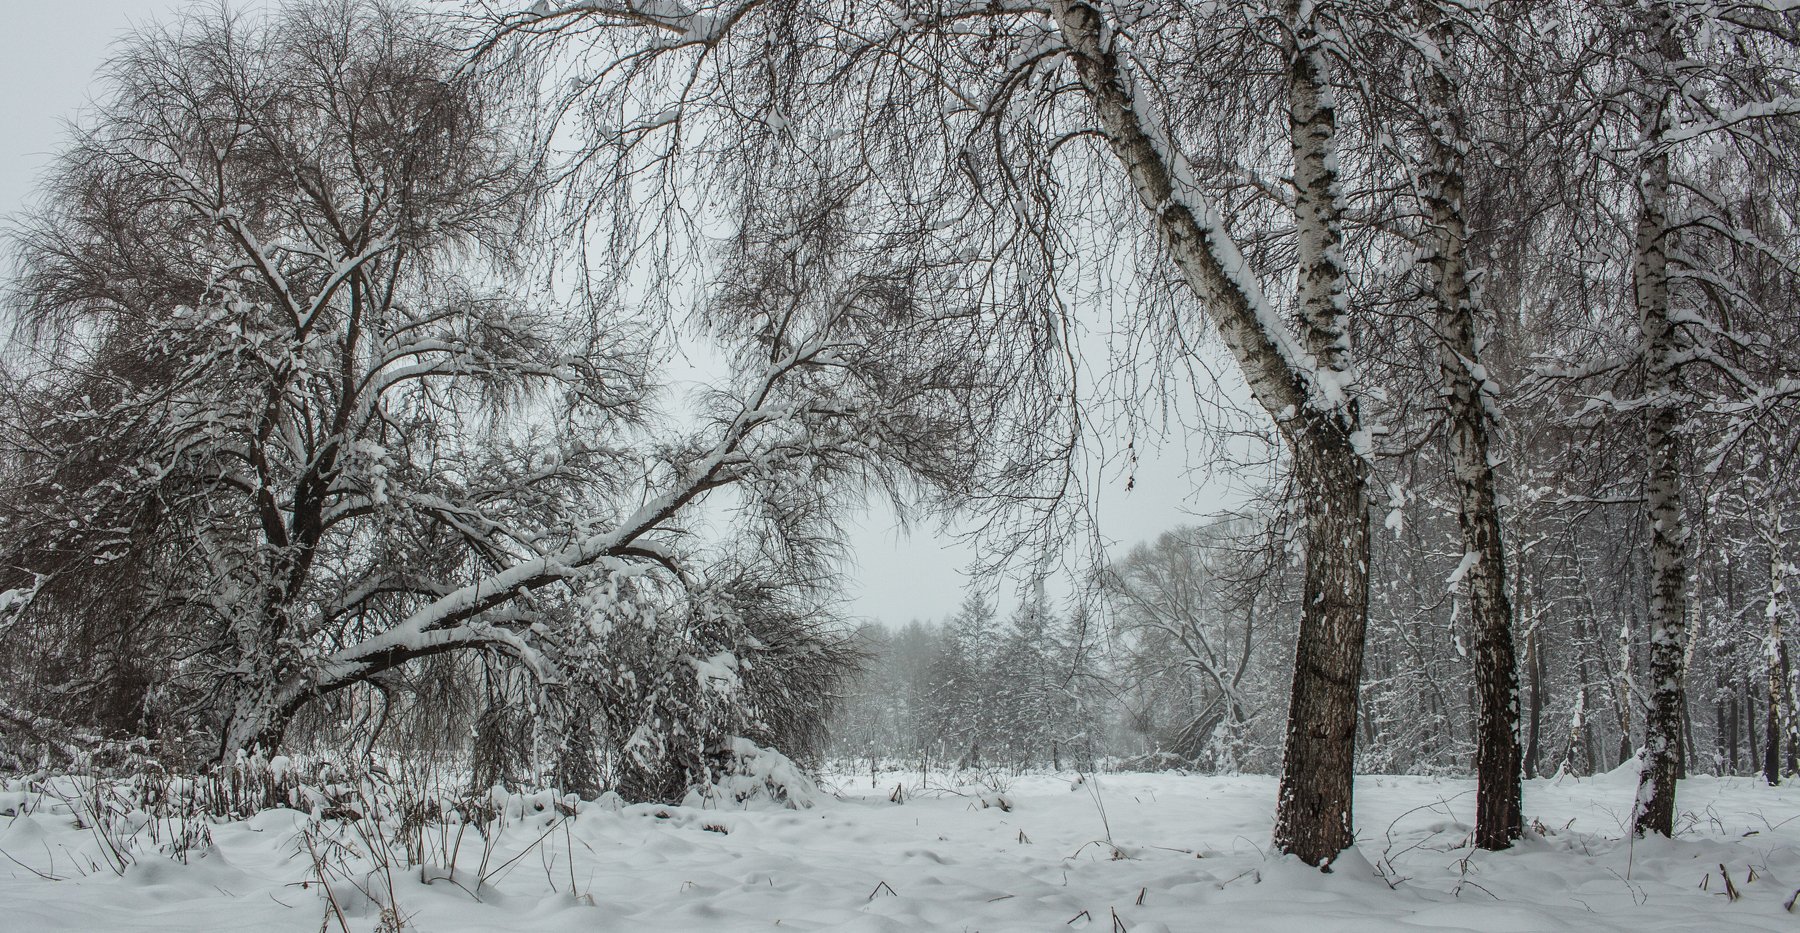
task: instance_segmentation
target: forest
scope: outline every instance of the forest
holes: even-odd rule
[[[600,799],[633,814],[845,797],[865,777],[876,804],[944,792],[1011,814],[1010,788],[1072,774],[1107,823],[1105,782],[1145,772],[1259,789],[1255,850],[1326,875],[1374,850],[1359,788],[1467,786],[1457,897],[1476,851],[1527,855],[1556,832],[1531,795],[1609,789],[1628,890],[1641,839],[1741,838],[1696,787],[1750,801],[1775,846],[1719,881],[1785,874],[1780,787],[1800,777],[1800,671],[1793,666],[1800,474],[1800,7],[1783,0],[285,0],[184,6],[120,38],[27,203],[7,213],[0,257],[0,761],[10,819],[59,799],[104,842],[99,860],[127,877],[143,827],[178,857],[270,809],[310,814],[301,835],[333,929],[355,926],[326,877],[355,861],[380,930],[410,926],[391,877],[372,895],[367,863],[465,883],[444,834],[545,795],[570,820]],[[977,554],[948,619],[896,604],[872,619],[845,608],[860,567],[846,528],[872,507]],[[1166,532],[1140,542],[1103,535],[1107,502],[1170,463],[1195,487],[1227,481],[1244,493],[1208,515],[1169,502]],[[1406,880],[1390,827],[1375,873],[1392,889]]]

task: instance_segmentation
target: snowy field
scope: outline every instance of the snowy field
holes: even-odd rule
[[[1800,792],[1743,779],[1694,778],[1682,784],[1680,833],[1676,840],[1622,840],[1634,778],[1624,773],[1526,785],[1526,819],[1540,829],[1511,852],[1496,855],[1460,847],[1474,815],[1471,781],[1413,777],[1364,777],[1357,784],[1360,860],[1344,859],[1329,876],[1266,854],[1275,788],[1273,778],[1122,774],[1081,781],[1073,774],[1020,777],[1003,787],[944,788],[903,773],[882,774],[874,787],[867,773],[826,782],[814,808],[730,810],[586,803],[573,818],[562,817],[547,798],[512,797],[491,843],[427,831],[438,853],[457,851],[455,876],[442,868],[378,870],[366,858],[366,831],[285,809],[211,827],[184,865],[167,856],[168,834],[139,814],[120,817],[136,835],[97,832],[78,804],[12,790],[0,796],[0,928],[9,931],[364,931],[399,928],[429,933],[470,931],[963,930],[1291,931],[1466,930],[1487,933],[1575,930],[1661,931],[1800,929],[1800,906],[1788,907],[1800,883]]]

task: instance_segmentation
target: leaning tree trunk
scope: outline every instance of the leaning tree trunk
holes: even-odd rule
[[[1455,87],[1447,71],[1451,61],[1439,62],[1427,80],[1427,112],[1432,120],[1426,136],[1425,200],[1430,215],[1431,267],[1434,272],[1438,364],[1445,401],[1451,472],[1458,497],[1458,519],[1465,555],[1464,575],[1475,634],[1475,681],[1478,694],[1476,844],[1485,849],[1505,849],[1522,833],[1518,692],[1512,610],[1505,587],[1505,559],[1494,472],[1489,455],[1493,419],[1486,398],[1491,393],[1482,359],[1476,319],[1478,312],[1470,281],[1464,202],[1463,142]],[[1449,50],[1455,40],[1446,27],[1437,29],[1440,49]]]
[[[1639,176],[1640,207],[1635,240],[1635,299],[1640,322],[1646,377],[1647,503],[1651,529],[1650,554],[1651,585],[1648,708],[1645,731],[1646,756],[1637,796],[1634,832],[1673,835],[1676,783],[1680,770],[1686,603],[1686,530],[1682,507],[1682,445],[1679,430],[1681,413],[1676,396],[1675,357],[1679,350],[1679,334],[1671,313],[1668,266],[1670,168],[1667,153],[1657,152],[1646,158]],[[1670,102],[1664,101],[1644,124],[1653,140],[1667,119]],[[1664,11],[1660,33],[1666,38],[1672,34]]]
[[[1367,461],[1354,439],[1361,435],[1349,358],[1342,273],[1338,267],[1335,130],[1324,58],[1297,1],[1288,10],[1301,35],[1290,60],[1303,342],[1286,330],[1214,206],[1181,178],[1190,169],[1157,124],[1155,109],[1137,84],[1119,30],[1088,0],[1050,0],[1049,8],[1103,134],[1183,280],[1207,309],[1222,340],[1232,352],[1253,395],[1279,426],[1293,459],[1305,504],[1306,585],[1275,838],[1277,848],[1323,866],[1352,844],[1351,799],[1358,692],[1367,609]]]

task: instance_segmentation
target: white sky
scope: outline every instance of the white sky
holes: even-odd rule
[[[63,124],[87,102],[92,76],[108,55],[110,45],[133,28],[184,5],[167,0],[0,0],[6,28],[0,31],[0,216],[21,208],[62,137]],[[903,535],[892,513],[878,507],[856,520],[851,541],[857,559],[849,592],[852,612],[894,625],[915,618],[941,619],[953,612],[961,599],[963,583],[959,570],[969,563],[972,552],[930,527],[915,527],[910,537]],[[1107,477],[1100,494],[1102,531],[1125,546],[1220,507],[1224,481],[1186,473],[1179,452],[1139,464],[1133,490],[1125,493],[1123,476]]]
[[[106,54],[108,45],[136,23],[170,7],[165,0],[0,0],[6,28],[0,31],[0,210],[10,213],[20,205],[60,139],[62,121],[86,101],[89,79]]]

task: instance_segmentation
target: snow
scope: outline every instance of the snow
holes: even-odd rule
[[[1447,591],[1454,590],[1466,576],[1468,572],[1480,562],[1480,555],[1474,551],[1465,551],[1460,561],[1446,580]]]
[[[34,579],[33,585],[29,587],[8,589],[0,593],[0,613],[5,613],[17,608],[26,606],[33,600],[47,578],[43,575],[33,573]]]
[[[1407,503],[1408,495],[1404,487],[1397,483],[1390,483],[1388,487],[1388,498],[1391,508],[1384,521],[1384,527],[1392,533],[1397,539],[1402,536],[1405,524],[1404,509]]]
[[[732,739],[729,771],[707,787],[691,790],[683,803],[689,808],[745,810],[770,807],[797,810],[813,807],[821,798],[820,789],[795,762],[776,751],[758,746],[746,739]]]
[[[1627,769],[1594,778],[1528,781],[1524,811],[1535,832],[1508,853],[1463,848],[1474,807],[1471,781],[1370,775],[1357,781],[1359,848],[1337,859],[1329,876],[1266,852],[1276,788],[1273,777],[1162,774],[1034,775],[959,786],[939,775],[881,771],[827,780],[810,808],[632,805],[613,799],[580,804],[570,819],[554,794],[496,794],[491,849],[473,829],[463,834],[456,868],[394,869],[390,881],[374,865],[351,858],[329,888],[344,918],[333,916],[309,853],[338,840],[358,848],[356,833],[296,810],[269,810],[249,819],[213,824],[184,864],[157,852],[154,821],[126,813],[115,821],[134,836],[122,874],[108,870],[103,835],[75,816],[82,803],[29,793],[16,783],[0,796],[0,907],[9,929],[39,931],[375,930],[389,906],[408,929],[434,933],[503,929],[983,931],[1219,929],[1243,933],[1332,930],[1633,931],[1791,930],[1797,919],[1784,906],[1800,884],[1800,793],[1742,778],[1696,777],[1682,782],[1678,838],[1624,839],[1636,777]],[[769,775],[788,768],[778,756],[748,769]],[[1721,872],[1742,897],[1730,899]]]
[[[696,670],[699,684],[702,689],[711,689],[723,694],[734,693],[741,685],[741,679],[738,673],[739,661],[730,651],[722,651],[706,659],[694,659],[693,664]]]

